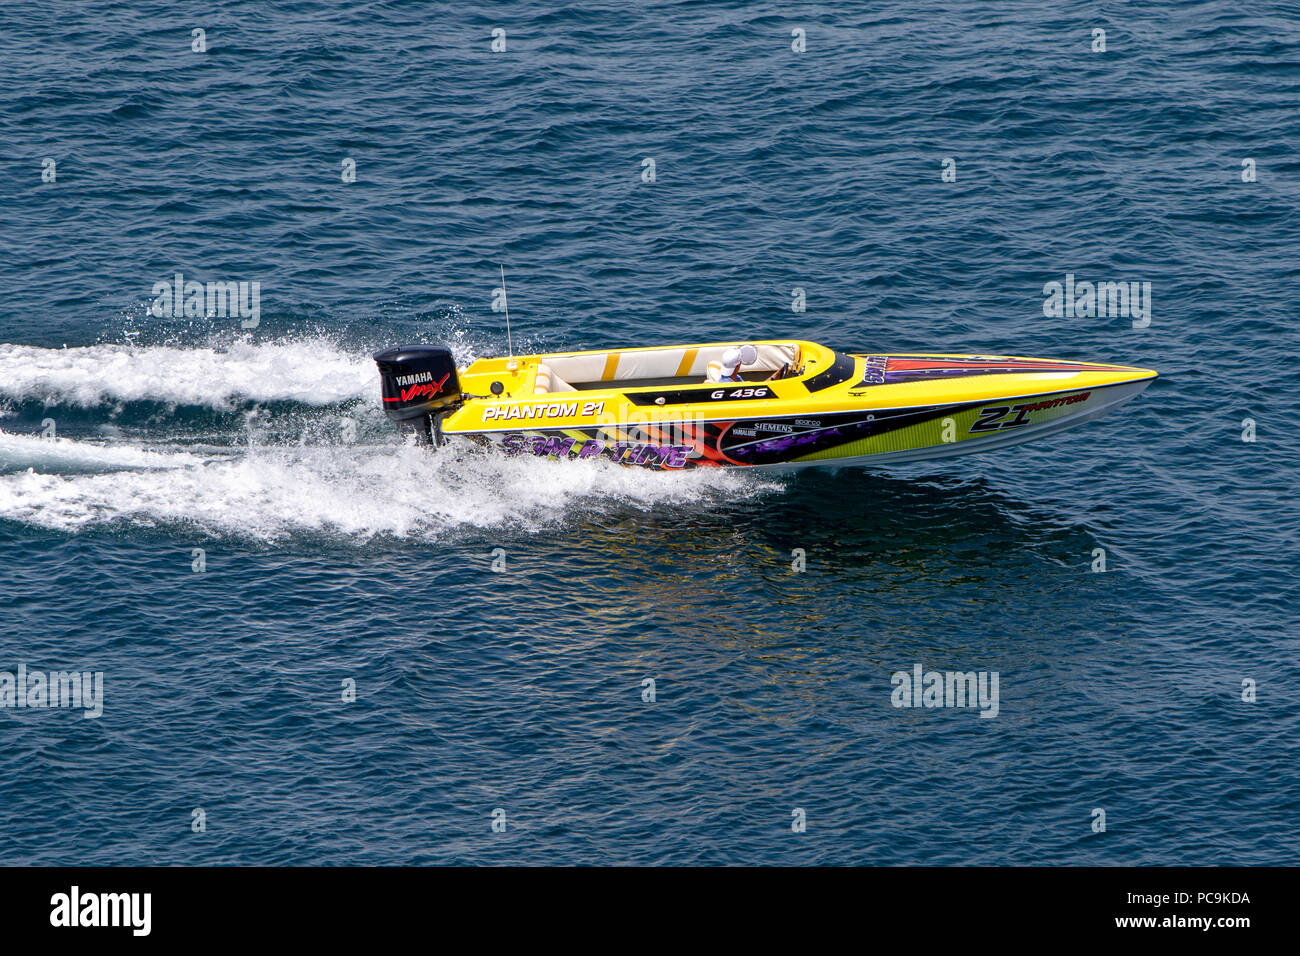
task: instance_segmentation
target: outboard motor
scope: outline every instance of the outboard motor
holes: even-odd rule
[[[454,359],[447,348],[426,346],[402,346],[384,350],[373,354],[381,375],[383,407],[386,415],[404,431],[409,427],[415,427],[420,438],[427,443],[441,445],[441,435],[438,426],[441,416],[457,407],[463,400]]]

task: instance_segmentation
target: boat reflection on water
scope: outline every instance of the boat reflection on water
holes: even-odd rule
[[[817,642],[830,633],[851,635],[855,654],[895,647],[905,636],[950,632],[953,611],[1019,614],[1025,599],[1019,584],[1079,570],[1064,566],[1058,554],[1087,554],[1092,538],[1066,524],[1032,517],[1029,507],[980,479],[909,478],[846,469],[838,473],[816,471],[786,477],[773,491],[700,509],[697,504],[607,514],[577,523],[571,536],[529,535],[515,545],[525,551],[531,607],[554,603],[570,622],[646,635],[666,630],[682,639],[772,649]]]

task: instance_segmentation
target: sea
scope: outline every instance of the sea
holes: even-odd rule
[[[1300,853],[1300,619],[1296,556],[1300,451],[1300,6],[1271,2],[621,2],[0,3],[0,860],[9,865],[1152,865],[1295,864]],[[704,469],[673,472],[415,447],[381,414],[373,351],[406,342],[449,346],[461,363],[504,353],[802,338],[856,353],[939,352],[1039,356],[1150,367],[1161,377],[1124,409],[1055,437],[993,453],[895,467],[777,474]],[[237,315],[169,306],[177,278],[242,290]],[[951,674],[978,676],[979,701],[919,692]],[[1121,282],[1131,299],[1090,305],[1079,289]]]

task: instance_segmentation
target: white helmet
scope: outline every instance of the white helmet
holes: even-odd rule
[[[751,365],[757,361],[757,351],[755,347],[747,344],[738,348],[734,347],[727,350],[722,357],[723,373],[729,375],[734,374],[738,367],[744,365]]]

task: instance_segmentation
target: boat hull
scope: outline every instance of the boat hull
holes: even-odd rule
[[[483,434],[508,454],[578,460],[603,459],[626,465],[659,468],[738,467],[783,472],[810,467],[874,467],[990,451],[1044,437],[1104,415],[1139,394],[1151,381],[1145,379],[1085,388],[963,402],[897,407],[871,407],[782,414],[774,409],[761,417],[659,420],[650,425],[623,421],[618,427],[580,428],[524,428]]]

